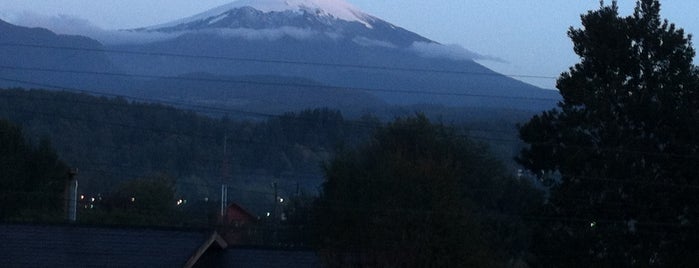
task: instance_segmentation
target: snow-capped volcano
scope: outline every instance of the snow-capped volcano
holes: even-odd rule
[[[234,2],[217,7],[196,15],[164,24],[151,27],[149,29],[167,28],[172,26],[210,19],[219,21],[226,17],[230,11],[241,8],[248,7],[266,13],[290,11],[296,13],[306,13],[315,14],[321,17],[332,18],[348,21],[363,23],[368,28],[372,27],[371,22],[373,18],[359,10],[350,4],[342,0],[239,0]]]
[[[355,43],[367,46],[398,47],[410,47],[414,42],[434,43],[428,39],[365,13],[343,0],[239,0],[186,18],[163,24],[131,30],[139,32],[182,33],[198,32],[219,33],[241,36],[288,36],[306,38],[310,36],[319,38],[342,39],[351,40]]]
[[[300,99],[316,99],[312,103],[340,103],[357,111],[363,99],[377,98],[389,104],[433,104],[480,107],[541,108],[541,102],[535,100],[557,93],[542,90],[489,70],[475,61],[486,57],[459,47],[442,45],[422,36],[365,13],[342,0],[239,0],[190,17],[159,25],[120,32],[121,41],[104,45],[110,51],[138,51],[137,55],[129,53],[105,53],[104,58],[90,58],[78,63],[36,53],[36,48],[0,51],[0,61],[7,65],[26,66],[30,63],[62,64],[60,68],[72,70],[80,66],[95,72],[113,73],[125,70],[138,76],[201,78],[201,83],[188,84],[181,99],[196,98],[202,103],[236,107],[249,102],[227,99],[231,90],[256,92],[271,84],[279,86],[269,97],[256,93],[259,99],[251,102],[267,110],[269,103],[281,104],[292,99],[289,94],[298,93]],[[94,79],[98,89],[124,89],[123,84],[132,84],[135,93],[158,98],[168,94],[171,84],[162,84],[163,91],[158,91],[160,80],[148,85],[141,85],[140,78],[130,82]],[[0,41],[19,43],[40,40],[48,40],[38,44],[55,46],[57,41],[42,38],[39,31],[14,27],[0,27]],[[88,79],[81,75],[58,74],[54,77],[39,72],[29,73],[18,72],[17,77],[28,77],[42,83],[65,82],[58,86],[82,87]],[[330,94],[316,94],[315,90],[292,88],[294,81],[316,85],[328,85]],[[522,97],[526,100],[481,97],[492,96]],[[339,94],[339,88],[352,94]]]
[[[175,76],[193,74],[207,74],[223,77],[277,76],[307,79],[335,87],[381,89],[370,94],[392,104],[434,103],[452,105],[533,107],[538,104],[504,103],[501,99],[457,97],[440,94],[397,94],[390,91],[431,91],[467,93],[476,96],[496,95],[533,97],[547,94],[534,87],[496,73],[479,64],[475,60],[489,58],[458,46],[446,46],[361,11],[343,0],[239,0],[186,18],[159,25],[131,30],[138,35],[167,36],[160,40],[148,43],[125,43],[114,48],[119,50],[190,55],[206,55],[206,59],[182,57],[133,57],[129,55],[112,55],[112,60],[124,69],[156,76]],[[218,59],[244,58],[255,60],[236,62]],[[481,74],[486,75],[464,75],[453,72]],[[424,72],[411,70],[438,70]],[[215,95],[206,99],[218,99]],[[367,69],[361,66],[376,66]]]

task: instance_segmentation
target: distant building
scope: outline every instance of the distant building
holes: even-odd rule
[[[250,241],[255,239],[256,225],[258,218],[240,206],[232,202],[226,209],[221,224],[218,231],[226,242],[231,245],[251,244],[256,241]]]

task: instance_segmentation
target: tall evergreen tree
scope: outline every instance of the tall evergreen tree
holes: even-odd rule
[[[358,149],[340,154],[327,165],[323,191],[316,204],[316,227],[321,248],[337,255],[329,260],[328,266],[424,267],[488,267],[501,265],[523,253],[512,246],[523,239],[517,236],[523,232],[521,226],[507,225],[517,221],[515,217],[497,218],[505,210],[510,216],[523,207],[511,203],[525,203],[514,196],[528,196],[526,201],[537,202],[536,196],[516,191],[532,190],[505,175],[501,163],[493,159],[485,148],[459,136],[453,128],[432,124],[423,115],[415,118],[399,119],[376,131],[371,141]]]
[[[698,266],[696,256],[699,251],[699,172],[695,165],[699,162],[699,73],[692,63],[695,52],[683,30],[660,18],[660,3],[656,0],[640,0],[632,16],[620,17],[616,2],[581,16],[583,29],[570,29],[568,34],[581,61],[561,75],[556,85],[564,99],[557,108],[534,117],[520,129],[520,137],[531,146],[521,152],[518,161],[536,174],[552,183],[550,200],[537,250],[541,262],[563,266],[591,265],[652,266]]]

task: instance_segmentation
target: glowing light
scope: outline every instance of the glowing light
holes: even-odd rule
[[[183,204],[183,200],[181,199],[179,199],[176,204],[179,206]]]
[[[269,213],[268,211],[266,214],[267,217],[270,217],[271,215],[270,211]]]
[[[131,202],[135,202],[135,197],[132,197],[131,200]]]
[[[80,195],[80,200],[82,200],[86,197],[84,195]]]
[[[282,199],[281,197],[279,200],[280,203],[283,203],[284,201],[283,197]]]
[[[591,222],[590,225],[591,229],[592,228],[596,227],[597,223],[595,222]]]
[[[91,202],[95,202],[95,198],[93,196],[90,200]]]

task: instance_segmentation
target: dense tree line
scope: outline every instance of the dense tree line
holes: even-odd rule
[[[0,220],[25,221],[41,220],[46,221],[60,221],[64,213],[64,189],[69,177],[69,170],[66,164],[59,160],[50,143],[47,139],[43,139],[37,144],[26,139],[21,128],[5,120],[0,119]]]
[[[23,126],[27,136],[33,139],[44,136],[50,138],[67,164],[80,169],[81,188],[90,193],[103,193],[115,187],[124,180],[148,176],[155,173],[165,173],[176,179],[178,190],[199,189],[198,193],[186,193],[203,195],[211,185],[233,180],[248,181],[260,177],[282,180],[289,178],[319,182],[321,175],[319,163],[329,158],[336,149],[364,139],[375,123],[371,119],[361,124],[350,123],[338,112],[325,109],[310,110],[253,120],[237,120],[229,119],[236,114],[211,117],[163,105],[139,103],[117,98],[98,97],[84,94],[38,90],[11,89],[0,91],[0,118],[6,118]]]
[[[358,120],[346,121],[339,112],[325,109],[310,110],[255,120],[234,120],[227,116],[211,117],[162,105],[139,103],[121,99],[54,91],[11,89],[0,91],[0,115],[22,125],[28,131],[19,135],[26,139],[50,138],[65,161],[64,167],[78,167],[81,192],[86,195],[80,201],[80,222],[94,224],[192,226],[206,226],[215,223],[216,201],[219,184],[224,178],[230,183],[242,180],[253,181],[258,178],[271,177],[283,181],[287,177],[310,176],[316,186],[322,176],[321,163],[332,159],[338,152],[348,152],[367,141],[374,129],[382,125],[377,119],[368,116]],[[517,204],[504,202],[496,197],[515,193],[520,185],[512,180],[494,157],[485,153],[487,147],[469,141],[463,144],[459,142],[453,152],[460,156],[473,150],[485,157],[480,164],[471,163],[488,175],[471,175],[495,180],[459,181],[480,184],[468,186],[496,187],[497,194],[475,191],[465,197],[477,199],[478,208],[468,212],[479,214],[479,220],[473,222],[475,230],[484,226],[493,226],[516,233],[523,233],[521,222],[513,221],[507,214],[518,210]],[[286,188],[288,196],[302,193],[282,208],[286,219],[278,228],[295,231],[279,233],[278,242],[297,245],[310,245],[317,225],[309,220],[315,212],[310,206],[315,189],[292,193]],[[520,257],[527,235],[503,236],[495,235],[484,249],[494,256]],[[235,193],[238,198],[255,204],[268,204],[272,198],[247,195],[245,190]],[[411,131],[435,131],[421,116],[416,129],[403,130],[403,134],[410,136]],[[459,189],[450,201],[452,206],[460,207],[465,194]],[[439,126],[436,132],[462,135],[463,129]],[[425,150],[433,150],[431,141],[419,141],[427,135],[416,137],[415,144],[422,144]],[[409,123],[400,121],[385,128],[383,139],[389,139],[385,131]],[[520,245],[503,250],[493,245],[507,240],[509,245]],[[347,160],[348,154],[342,153],[336,161]],[[264,188],[258,191],[271,193],[271,189]],[[442,171],[448,173],[448,167],[440,167]],[[211,202],[202,201],[208,196]],[[495,229],[487,229],[494,235]]]
[[[246,120],[233,120],[227,115],[212,117],[164,105],[139,103],[117,98],[111,98],[65,92],[38,90],[9,89],[0,91],[0,118],[6,118],[22,126],[27,131],[14,133],[29,140],[42,140],[37,150],[50,152],[48,140],[52,141],[61,157],[63,167],[78,168],[79,192],[85,199],[81,201],[82,222],[124,224],[155,224],[178,225],[183,223],[180,219],[164,220],[174,209],[197,218],[185,222],[206,225],[212,222],[209,213],[198,213],[209,209],[220,197],[220,184],[227,184],[230,188],[231,201],[241,203],[256,213],[264,213],[272,202],[270,181],[276,181],[285,186],[279,192],[289,196],[299,187],[306,192],[308,187],[313,191],[321,179],[321,163],[331,157],[337,149],[357,143],[379,123],[368,116],[362,121],[347,122],[338,111],[319,109]],[[147,186],[150,178],[155,177],[168,177],[172,185],[159,190],[167,205],[161,210],[148,210],[131,206],[145,203],[140,199],[135,204],[123,200],[128,191],[137,192],[134,185]],[[16,177],[14,171],[30,178],[37,177],[30,168],[7,164],[17,168],[3,174]],[[17,200],[13,195],[26,194],[26,189],[4,187],[6,200]],[[52,191],[35,188],[43,197]],[[175,208],[175,201],[180,199],[188,203]],[[15,180],[30,185],[40,184],[22,179]],[[62,193],[64,188],[62,184],[53,189]],[[26,157],[27,164],[41,165]],[[63,210],[63,202],[57,207]]]
[[[103,196],[99,196],[94,200],[84,197],[79,200],[80,207],[78,219],[80,223],[90,224],[143,226],[175,226],[202,227],[211,225],[208,218],[213,207],[195,207],[187,206],[183,199],[178,199],[174,180],[166,175],[162,174],[156,174],[151,176],[124,181]],[[196,210],[202,210],[203,214],[191,215],[187,213]]]

